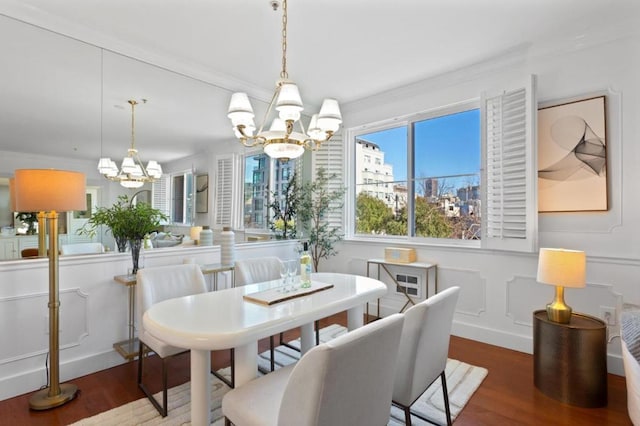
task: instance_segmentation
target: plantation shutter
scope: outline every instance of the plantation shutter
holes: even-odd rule
[[[164,175],[159,179],[152,183],[152,204],[153,208],[160,210],[168,218],[166,223],[170,222],[171,205],[170,200],[170,175]]]
[[[217,163],[215,203],[215,217],[214,221],[216,229],[225,226],[232,226],[233,202],[233,190],[234,164],[232,155],[226,155],[224,156],[218,156],[216,160]]]
[[[495,249],[534,252],[537,248],[537,193],[535,135],[537,110],[534,91],[535,81],[532,75],[526,87],[504,92],[500,95],[483,98],[483,149],[485,153],[483,157],[483,208],[484,224],[483,247]]]
[[[323,143],[319,149],[314,152],[313,161],[313,178],[315,178],[318,168],[323,167],[326,172],[326,176],[336,175],[333,179],[329,180],[328,191],[338,191],[342,190],[344,181],[344,151],[342,135],[336,135],[328,142]],[[343,233],[344,223],[345,218],[342,207],[345,199],[338,201],[326,218],[328,226],[337,228]]]

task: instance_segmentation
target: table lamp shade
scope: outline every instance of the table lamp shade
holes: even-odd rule
[[[540,248],[537,276],[537,281],[544,284],[566,287],[578,288],[585,287],[586,263],[586,257],[584,251],[549,248]]]
[[[195,241],[200,240],[200,232],[202,231],[203,227],[201,226],[192,226],[190,229],[190,236],[191,240]]]
[[[82,211],[87,210],[85,174],[77,172],[49,169],[15,169],[14,183],[15,211],[27,212],[50,211]]]

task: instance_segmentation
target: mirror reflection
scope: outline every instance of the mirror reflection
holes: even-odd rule
[[[93,236],[78,233],[97,207],[114,205],[119,195],[125,194],[139,202],[149,202],[172,219],[165,227],[174,234],[189,234],[190,225],[213,224],[213,208],[195,206],[195,176],[213,174],[213,144],[229,141],[232,136],[225,115],[218,117],[213,111],[226,110],[229,94],[227,90],[198,80],[0,15],[0,37],[14,41],[0,44],[0,52],[6,65],[0,84],[0,121],[2,154],[0,160],[0,260],[20,258],[23,249],[37,247],[37,235],[29,235],[29,216],[25,214],[19,220],[9,206],[8,179],[17,168],[58,168],[83,172],[87,179],[87,210],[60,214],[59,226],[60,244],[100,242],[109,250],[115,250],[114,238],[104,229]],[[132,98],[148,100],[135,110],[135,141],[142,163],[154,160],[161,164],[164,174],[157,182],[135,189],[128,189],[106,179],[97,171],[98,159],[110,156],[119,166],[131,143],[131,111],[127,101]]]

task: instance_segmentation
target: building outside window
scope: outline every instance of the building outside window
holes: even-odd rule
[[[403,126],[385,128],[369,133],[357,135],[355,139],[356,179],[356,205],[355,234],[376,235],[392,235],[428,238],[463,239],[479,239],[481,235],[480,193],[481,139],[480,112],[477,106],[468,105],[458,111],[416,117]],[[363,168],[367,157],[371,157],[378,168],[375,172]]]
[[[255,229],[268,230],[272,214],[268,207],[274,194],[279,198],[290,178],[294,175],[297,160],[290,160],[284,163],[272,159],[263,153],[245,156],[244,185],[244,229]]]

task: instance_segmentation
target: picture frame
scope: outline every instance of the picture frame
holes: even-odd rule
[[[606,95],[601,95],[538,108],[538,213],[567,212],[608,211],[608,203],[606,104]]]
[[[196,175],[196,213],[208,213],[208,197],[209,181],[208,174]]]

